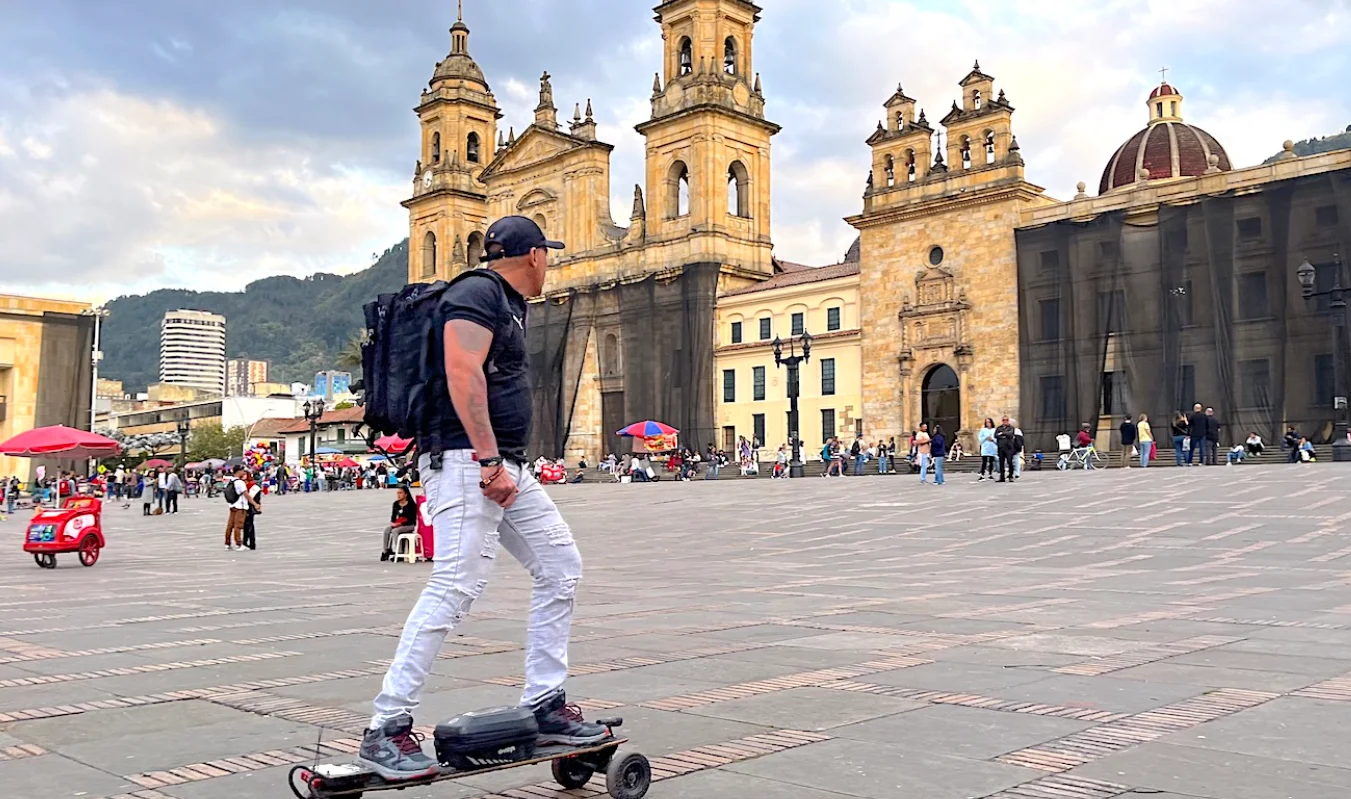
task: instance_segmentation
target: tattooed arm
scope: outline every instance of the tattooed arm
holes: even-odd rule
[[[479,458],[495,457],[499,454],[488,408],[486,379],[483,368],[492,340],[492,331],[476,323],[464,320],[452,320],[446,323],[444,330],[444,362],[451,402]]]

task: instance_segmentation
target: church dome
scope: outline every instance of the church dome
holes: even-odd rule
[[[460,8],[460,16],[450,30],[452,43],[451,50],[445,59],[437,63],[430,85],[433,90],[437,89],[442,83],[456,81],[466,80],[475,82],[482,86],[484,90],[488,90],[488,84],[481,69],[470,55],[468,45],[470,30],[463,20],[462,2]]]
[[[1201,128],[1183,123],[1181,115],[1182,94],[1166,82],[1151,91],[1147,104],[1150,114],[1149,124],[1119,147],[1106,165],[1100,181],[1099,195],[1135,184],[1145,171],[1150,181],[1201,176],[1212,170],[1227,171],[1233,167],[1222,145],[1212,136]]]

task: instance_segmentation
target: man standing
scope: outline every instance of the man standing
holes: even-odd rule
[[[931,450],[932,439],[928,432],[928,423],[922,423],[915,437],[915,445],[921,478],[921,484],[926,484]]]
[[[1132,450],[1136,443],[1137,437],[1137,426],[1128,413],[1124,418],[1119,428],[1120,432],[1120,440],[1122,451],[1121,461],[1124,468],[1129,468],[1132,457]]]
[[[533,575],[533,589],[526,644],[525,683],[521,704],[533,709],[539,728],[539,744],[583,745],[600,741],[609,733],[602,725],[585,722],[576,707],[568,705],[563,687],[568,670],[568,647],[575,592],[582,573],[582,560],[568,526],[544,488],[530,475],[525,451],[532,407],[525,334],[526,298],[542,294],[550,249],[562,249],[563,243],[548,240],[535,222],[516,215],[496,221],[487,231],[483,273],[462,278],[445,291],[437,321],[447,393],[417,437],[421,473],[435,536],[435,560],[430,580],[408,618],[359,750],[358,760],[387,779],[410,779],[436,772],[437,762],[423,753],[413,730],[413,716],[427,677],[448,633],[457,627],[486,586],[500,543]]]
[[[180,493],[184,490],[184,485],[176,470],[172,469],[168,471],[165,481],[165,498],[164,505],[166,513],[172,513],[176,514],[178,511],[178,500]]]
[[[1187,466],[1193,465],[1195,457],[1195,465],[1200,466],[1205,465],[1205,450],[1208,433],[1209,422],[1201,404],[1197,403],[1193,406],[1193,411],[1187,416],[1190,444],[1186,457]]]
[[[225,535],[225,546],[231,550],[243,550],[242,536],[248,510],[252,505],[247,493],[247,486],[245,479],[247,472],[246,468],[241,465],[236,469],[234,474],[226,488],[226,497],[227,501],[234,497],[230,502]]]
[[[1013,465],[1013,459],[1016,455],[1016,432],[1008,416],[1004,416],[995,431],[995,440],[998,452],[999,472],[1000,476],[996,482],[1012,482],[1014,478]]]

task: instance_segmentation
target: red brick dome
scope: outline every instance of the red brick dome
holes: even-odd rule
[[[1149,181],[1206,175],[1214,157],[1217,170],[1226,171],[1233,167],[1222,145],[1206,131],[1183,122],[1181,116],[1182,93],[1172,86],[1164,82],[1152,91],[1146,104],[1150,112],[1150,124],[1119,147],[1106,165],[1100,181],[1099,195],[1136,183],[1142,170],[1147,170]]]

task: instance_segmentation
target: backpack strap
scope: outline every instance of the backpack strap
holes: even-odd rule
[[[500,304],[499,311],[499,318],[514,317],[508,298],[506,280],[494,270],[487,268],[478,268],[461,274],[452,280],[447,288],[472,277],[479,277],[489,279],[496,283],[499,289]],[[494,361],[499,349],[496,333],[494,330],[494,336],[484,363],[485,373],[494,368]]]

